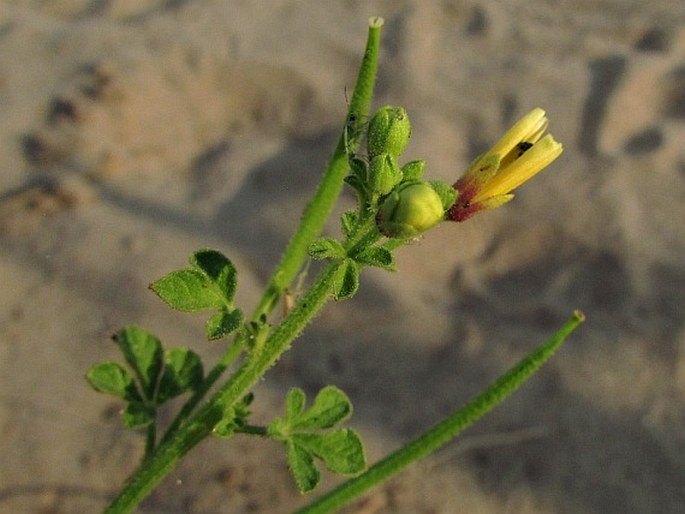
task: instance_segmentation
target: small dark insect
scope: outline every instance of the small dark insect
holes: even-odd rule
[[[528,150],[533,146],[533,143],[523,141],[517,144],[517,148],[519,149],[519,154],[518,152],[517,158],[520,157]]]
[[[348,159],[355,156],[355,150],[359,145],[366,123],[361,117],[354,113],[350,113],[347,119],[343,135],[344,141],[344,145]]]

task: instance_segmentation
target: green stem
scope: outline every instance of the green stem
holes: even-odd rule
[[[335,261],[325,268],[311,287],[280,325],[274,329],[265,342],[263,350],[254,360],[245,362],[237,371],[213,396],[209,401],[181,424],[172,438],[161,443],[154,454],[141,465],[131,477],[120,493],[105,511],[105,514],[121,514],[131,512],[174,467],[183,456],[208,435],[230,407],[247,393],[262,377],[320,310],[331,297],[334,276],[344,261]]]
[[[255,312],[252,319],[257,320],[261,315],[270,313],[285,290],[296,277],[306,259],[309,246],[321,232],[335,202],[340,193],[349,170],[347,155],[350,145],[352,151],[356,150],[358,142],[351,143],[345,136],[348,119],[366,119],[371,105],[376,76],[381,30],[383,19],[375,17],[369,20],[368,39],[344,126],[336,147],[321,181],[312,199],[305,209],[299,226],[291,239]]]
[[[171,439],[174,435],[183,421],[192,413],[195,408],[223,373],[238,356],[242,348],[243,343],[239,335],[238,338],[231,344],[226,352],[218,362],[207,375],[200,386],[186,402],[165,432],[160,442],[163,443]]]
[[[525,357],[520,362],[499,378],[481,394],[436,425],[400,449],[380,461],[361,475],[346,482],[337,488],[300,510],[295,514],[322,514],[336,511],[370,489],[393,475],[398,473],[412,463],[427,456],[446,444],[461,432],[500,403],[515,391],[550,358],[561,345],[569,334],[584,320],[584,315],[579,311],[575,311],[573,317],[556,333],[547,341]]]
[[[132,512],[136,507],[151,491],[176,465],[181,458],[211,432],[213,426],[221,419],[222,411],[218,406],[208,406],[201,409],[180,428],[173,439],[159,446],[156,452],[148,459],[144,461],[129,479],[113,502],[104,510],[104,514],[120,514]]]
[[[340,260],[331,262],[321,273],[317,279],[307,292],[298,302],[279,326],[274,329],[265,342],[262,351],[253,359],[245,363],[238,371],[215,395],[210,402],[217,402],[226,407],[230,406],[240,399],[251,387],[259,381],[269,368],[275,364],[281,354],[289,348],[292,342],[319,311],[330,298],[333,285],[333,279],[338,269],[343,265],[345,261]]]
[[[145,449],[144,453],[143,460],[147,460],[153,453],[155,448],[156,440],[157,423],[154,420],[146,429],[146,434]]]
[[[264,437],[268,435],[268,430],[266,426],[245,425],[235,430],[235,432],[244,434],[253,435]]]
[[[268,315],[274,308],[283,293],[297,276],[307,257],[307,250],[316,237],[320,234],[334,204],[342,189],[349,167],[347,161],[347,149],[356,150],[358,142],[353,145],[346,139],[347,121],[351,119],[365,119],[370,109],[375,84],[380,44],[380,36],[383,19],[376,17],[370,19],[366,47],[344,125],[336,147],[315,193],[303,213],[300,224],[286,248],[258,305],[252,315],[251,320],[258,321],[262,315]],[[163,436],[162,441],[167,441],[172,437],[180,425],[190,414],[227,368],[239,355],[245,341],[239,335],[216,366],[208,373],[202,385],[185,404]]]

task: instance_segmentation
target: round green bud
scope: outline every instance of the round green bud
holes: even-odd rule
[[[441,198],[429,184],[421,182],[409,182],[401,185],[384,200],[376,215],[376,222],[379,230],[383,235],[393,238],[407,238],[414,237],[433,227],[444,219],[444,211]]]
[[[385,153],[373,157],[369,165],[368,174],[368,185],[371,191],[378,194],[383,195],[390,193],[395,186],[401,182],[403,176],[395,158],[389,154]]]
[[[381,108],[375,113],[370,122],[367,133],[367,152],[371,158],[382,153],[387,153],[397,158],[401,154],[408,144],[411,132],[411,128],[409,119],[406,110],[400,107],[385,106]]]

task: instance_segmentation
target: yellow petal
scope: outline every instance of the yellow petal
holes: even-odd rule
[[[535,108],[513,125],[495,145],[489,150],[488,154],[498,154],[503,157],[510,153],[516,145],[522,142],[534,142],[538,140],[546,128],[548,123],[544,110],[540,108]]]
[[[510,201],[514,198],[514,194],[507,194],[503,195],[500,195],[489,198],[479,202],[483,209],[493,209],[501,206]]]
[[[477,202],[496,196],[504,195],[515,189],[533,177],[557,158],[563,151],[562,145],[554,140],[549,133],[536,143],[520,157],[502,169],[480,189],[472,201]]]

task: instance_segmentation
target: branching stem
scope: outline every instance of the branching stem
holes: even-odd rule
[[[210,400],[195,413],[182,422],[172,437],[163,442],[151,456],[147,458],[129,480],[119,495],[105,511],[106,514],[121,514],[131,512],[146,495],[153,489],[187,452],[209,435],[225,413],[255,385],[314,317],[331,297],[333,286],[333,278],[343,261],[334,261],[325,268],[314,283],[279,326],[274,329],[265,342],[263,351],[258,354],[254,360],[246,360],[243,364],[213,396]]]
[[[248,359],[210,400],[193,415],[192,411],[238,355],[244,343],[239,335],[219,362],[208,374],[202,386],[186,403],[161,440],[160,444],[152,454],[147,456],[140,468],[131,477],[119,495],[105,511],[109,514],[130,512],[176,464],[181,457],[210,433],[225,411],[252,387],[275,362],[329,298],[333,275],[340,263],[330,265],[299,303],[266,341],[264,351],[260,352],[253,363]],[[348,119],[366,119],[370,108],[376,77],[382,19],[373,17],[370,21],[366,48],[342,133],[320,184],[313,198],[306,208],[299,226],[289,243],[251,319],[255,321],[271,312],[285,290],[296,277],[305,262],[309,246],[320,233],[343,186],[343,180],[348,172],[347,154],[351,151],[350,142],[345,136]]]
[[[316,192],[304,211],[299,225],[284,252],[261,299],[251,317],[251,321],[257,321],[264,315],[270,314],[287,288],[292,284],[305,263],[309,246],[321,232],[334,204],[341,192],[349,167],[347,159],[348,152],[356,151],[360,141],[351,141],[346,137],[348,121],[366,119],[372,102],[377,70],[381,30],[383,23],[382,18],[375,17],[370,19],[366,47],[342,132],[335,149]],[[216,365],[208,373],[202,385],[185,404],[162,438],[162,442],[170,440],[180,425],[191,413],[226,370],[239,355],[245,344],[245,338],[239,334]]]

